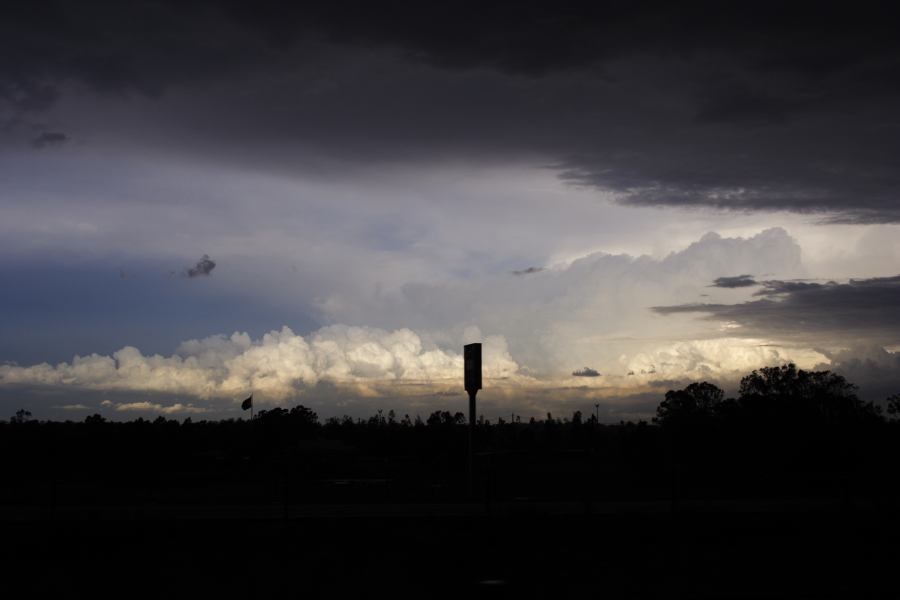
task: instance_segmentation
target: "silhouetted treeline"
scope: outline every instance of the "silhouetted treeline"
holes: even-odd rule
[[[384,578],[402,566],[411,574],[402,582],[419,597],[443,589],[456,598],[507,581],[508,597],[565,597],[564,589],[582,591],[574,597],[724,597],[737,590],[750,597],[842,597],[897,597],[892,568],[900,555],[900,420],[900,395],[887,399],[887,419],[874,405],[860,401],[852,384],[830,372],[808,372],[791,365],[748,373],[733,399],[708,381],[665,393],[652,422],[602,424],[578,412],[563,418],[478,420],[473,495],[468,494],[467,426],[463,412],[440,410],[424,416],[378,412],[367,418],[321,418],[306,406],[260,410],[255,419],[204,421],[165,419],[112,422],[94,414],[79,422],[37,422],[24,408],[0,425],[0,513],[9,542],[0,556],[23,581],[55,594],[97,588],[96,564],[110,565],[107,586],[121,590],[139,580],[160,593],[175,586],[197,595],[288,596],[318,592],[329,597],[366,593],[380,580],[395,592],[397,578]],[[177,564],[161,576],[145,577],[147,565]]]
[[[526,497],[582,499],[789,496],[841,497],[862,494],[880,501],[893,501],[900,444],[900,423],[886,420],[877,406],[860,401],[853,385],[835,373],[803,371],[791,365],[756,370],[743,378],[736,398],[727,398],[717,386],[704,381],[665,393],[653,422],[602,424],[577,412],[565,418],[479,420],[476,429],[478,494],[496,499]],[[204,421],[159,419],[112,422],[93,414],[81,422],[37,422],[23,409],[0,427],[0,442],[6,482],[0,502],[15,503],[39,498],[43,502],[207,502],[212,494],[229,502],[429,501],[465,498],[467,427],[463,412],[436,411],[426,416],[378,412],[367,419],[345,417],[322,420],[306,406],[260,410],[255,419]],[[900,403],[895,396],[888,403],[888,414],[894,416]]]
[[[710,425],[714,422],[739,422],[766,429],[787,427],[804,429],[823,426],[847,426],[881,421],[881,409],[873,403],[861,401],[856,394],[857,388],[841,375],[827,371],[805,371],[792,364],[779,367],[768,367],[753,371],[741,380],[738,397],[724,399],[724,392],[715,385],[705,382],[691,384],[682,390],[669,390],[657,410],[656,422],[671,426]],[[888,399],[889,413],[897,413],[897,395]]]

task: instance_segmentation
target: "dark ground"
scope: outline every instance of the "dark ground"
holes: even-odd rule
[[[4,597],[171,597],[310,598],[314,597],[601,598],[900,598],[900,424],[869,420],[856,425],[760,427],[756,421],[669,427],[641,424],[601,425],[567,420],[478,426],[474,494],[468,495],[466,469],[467,428],[450,415],[420,425],[382,420],[321,424],[299,411],[266,420],[177,424],[169,421],[0,424],[0,528],[0,585]]]
[[[285,598],[373,596],[377,593],[408,597],[561,598],[841,598],[898,597],[897,567],[900,539],[896,517],[847,509],[786,509],[663,513],[547,514],[545,509],[523,505],[496,513],[461,515],[472,507],[410,515],[395,507],[396,514],[360,516],[356,514],[284,518],[181,518],[176,514],[113,519],[5,521],[3,541],[4,588],[21,590],[14,597],[87,597],[102,593],[131,597],[204,597]]]

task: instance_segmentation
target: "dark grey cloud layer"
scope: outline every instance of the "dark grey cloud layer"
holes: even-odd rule
[[[277,161],[303,148],[343,160],[493,158],[512,161],[538,158],[560,170],[566,180],[615,192],[621,203],[821,212],[831,221],[900,222],[900,140],[896,108],[900,94],[899,11],[891,4],[756,3],[632,3],[542,2],[508,3],[334,2],[148,1],[127,3],[88,0],[77,3],[56,2],[17,4],[6,8],[0,28],[0,116],[8,126],[34,127],[75,86],[116,97],[137,94],[160,99],[175,89],[188,101],[155,118],[212,147],[250,148],[247,155],[258,155],[260,147],[278,147]]]
[[[65,133],[59,132],[51,132],[45,131],[35,137],[32,143],[34,147],[39,149],[51,146],[55,146],[63,144],[68,141],[68,137]]]
[[[900,341],[900,276],[852,280],[847,283],[794,281],[762,281],[763,289],[754,294],[761,299],[735,304],[693,304],[653,307],[656,313],[666,315],[685,313],[699,313],[710,319],[737,323],[752,336],[794,337],[824,344],[830,343],[865,342],[869,344],[894,344]]]
[[[742,274],[744,275],[722,277],[716,278],[711,287],[727,288],[725,289],[748,287],[758,285],[751,274]]]

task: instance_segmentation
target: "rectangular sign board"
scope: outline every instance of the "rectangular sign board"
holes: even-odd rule
[[[464,358],[465,390],[472,391],[482,389],[482,347],[481,343],[472,343],[464,346]]]

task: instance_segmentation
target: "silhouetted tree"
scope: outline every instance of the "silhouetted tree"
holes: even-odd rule
[[[900,393],[889,396],[886,400],[887,413],[891,415],[894,419],[900,419]]]
[[[266,410],[267,409],[260,410],[255,417],[262,422],[267,423],[274,423],[285,417],[289,414],[289,411],[280,407],[276,407]]]
[[[670,390],[665,394],[665,398],[658,407],[654,422],[666,425],[676,423],[682,423],[695,422],[713,417],[722,405],[724,392],[713,384],[706,382],[692,383],[682,390]]]
[[[21,424],[25,423],[29,421],[32,414],[31,412],[25,409],[19,409],[14,416],[10,417],[10,423],[15,424]]]
[[[817,421],[833,423],[842,421],[879,418],[879,409],[872,402],[864,403],[856,395],[856,386],[840,375],[829,371],[806,371],[798,368],[793,363],[778,367],[766,367],[752,372],[741,380],[738,402],[742,413],[747,413],[756,417],[792,421]]]
[[[304,426],[312,426],[318,424],[318,415],[312,410],[302,405],[298,405],[290,409],[288,416],[292,424]]]
[[[385,424],[386,422],[381,409],[378,409],[374,415],[368,419],[368,425],[375,427],[379,427]]]
[[[432,426],[444,426],[460,424],[464,424],[466,420],[464,414],[460,412],[451,415],[450,411],[436,411],[430,415],[426,421],[427,425]]]

